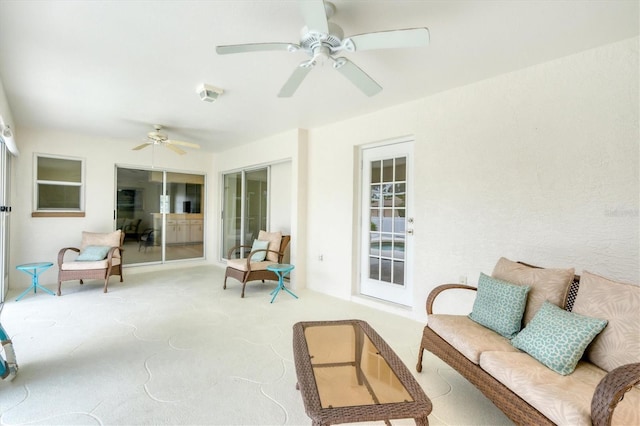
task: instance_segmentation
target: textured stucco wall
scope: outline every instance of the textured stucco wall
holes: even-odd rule
[[[357,146],[409,134],[415,136],[415,242],[416,248],[414,318],[424,318],[424,301],[430,289],[443,282],[456,282],[463,274],[474,284],[480,272],[490,273],[500,255],[548,267],[575,267],[578,273],[585,270],[627,282],[640,283],[639,220],[638,37],[452,90],[409,104],[313,130],[309,132],[308,287],[341,297],[350,298],[356,277],[353,260],[358,248],[353,237],[357,207]],[[324,261],[317,260],[318,253],[324,253]]]

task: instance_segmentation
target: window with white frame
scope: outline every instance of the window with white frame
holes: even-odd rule
[[[80,158],[35,154],[34,161],[35,186],[34,191],[34,214],[67,214],[84,213],[84,160]]]

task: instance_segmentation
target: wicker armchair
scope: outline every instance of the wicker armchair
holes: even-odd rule
[[[120,282],[123,282],[122,271],[122,246],[126,235],[120,230],[110,233],[100,233],[82,232],[81,248],[69,247],[61,249],[58,254],[58,286],[57,295],[61,296],[61,285],[63,281],[78,280],[82,285],[84,279],[104,279],[103,293],[107,293],[108,281],[111,275],[120,275]],[[66,252],[75,252],[80,254],[76,259],[65,261]],[[105,253],[104,255],[97,253]]]
[[[227,267],[225,273],[223,289],[227,288],[227,278],[230,277],[234,278],[242,283],[242,288],[241,297],[244,298],[246,285],[248,281],[261,280],[264,284],[264,280],[271,280],[278,281],[278,276],[273,272],[266,269],[267,266],[274,264],[281,263],[286,249],[290,241],[290,236],[281,234],[280,232],[268,233],[261,230],[257,239],[263,241],[269,240],[268,249],[252,250],[252,245],[239,245],[230,249],[227,256]],[[257,261],[252,261],[255,255],[265,251],[266,255],[265,260]],[[238,258],[242,248],[246,249],[247,256],[243,258]]]

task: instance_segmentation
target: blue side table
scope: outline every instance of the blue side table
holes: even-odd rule
[[[35,295],[37,288],[39,288],[47,293],[55,296],[55,293],[48,289],[44,287],[39,285],[38,280],[39,275],[54,264],[50,262],[37,262],[33,263],[24,264],[16,266],[16,269],[24,272],[32,276],[32,286],[24,291],[16,300],[17,302],[22,298],[32,289]]]
[[[273,272],[279,277],[278,287],[269,294],[273,295],[270,303],[273,303],[280,290],[284,290],[285,291],[295,298],[298,299],[296,295],[284,286],[284,277],[292,271],[296,266],[289,264],[275,264],[273,265],[268,265],[266,269]]]

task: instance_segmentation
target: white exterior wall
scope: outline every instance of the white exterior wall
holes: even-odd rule
[[[306,131],[295,129],[217,154],[177,155],[167,150],[157,150],[155,163],[159,167],[207,174],[207,262],[219,264],[220,177],[222,172],[269,163],[290,163],[291,184],[285,197],[290,204],[291,260],[297,267],[291,277],[294,287],[305,287],[346,299],[357,293],[359,190],[357,156],[359,146],[409,135],[415,137],[415,296],[413,309],[402,313],[423,321],[425,300],[430,288],[445,282],[456,282],[464,274],[473,285],[480,272],[490,273],[500,255],[548,267],[575,267],[578,273],[587,270],[617,280],[640,283],[638,85],[638,37],[473,84],[379,112]],[[150,166],[151,150],[131,151],[134,142],[52,131],[19,128],[16,132],[21,155],[14,164],[11,240],[11,270],[19,263],[54,260],[60,247],[77,244],[81,230],[109,231],[113,229],[114,165]],[[87,158],[87,216],[83,218],[32,218],[33,152]],[[10,277],[11,288],[27,288],[30,277],[13,270]],[[40,276],[43,284],[56,283],[56,267]],[[280,205],[274,213],[287,216]],[[283,172],[276,178],[283,183]]]
[[[438,284],[458,281],[464,274],[473,285],[481,272],[490,273],[500,256],[548,267],[575,267],[577,273],[585,270],[618,280],[640,283],[639,220],[638,37],[438,94],[429,98],[309,131],[308,236],[308,288],[349,299],[357,282],[358,245],[357,240],[358,192],[356,152],[361,145],[406,135],[415,135],[415,296],[413,310],[407,315],[424,320],[424,303],[430,290]]]
[[[31,284],[30,276],[14,269],[19,264],[40,261],[50,261],[55,265],[40,276],[40,284],[51,285],[57,283],[57,253],[63,247],[76,247],[80,244],[82,231],[109,232],[115,229],[113,217],[115,205],[115,165],[149,168],[152,164],[152,147],[137,151],[131,151],[140,141],[127,140],[102,139],[81,134],[20,128],[18,141],[21,155],[13,161],[14,178],[12,184],[13,204],[10,245],[11,251],[10,288],[26,288]],[[34,153],[85,158],[85,217],[78,218],[72,217],[31,217],[34,179],[33,171]],[[190,152],[182,156],[162,147],[156,147],[154,166],[180,172],[204,173],[209,178],[213,155],[205,152]],[[206,197],[207,243],[205,250],[209,259],[212,252],[210,221],[215,216],[217,195],[209,185],[209,192]],[[128,273],[145,271],[147,267],[128,268]],[[187,266],[188,262],[177,262],[163,267]],[[199,264],[203,261],[192,261]]]

